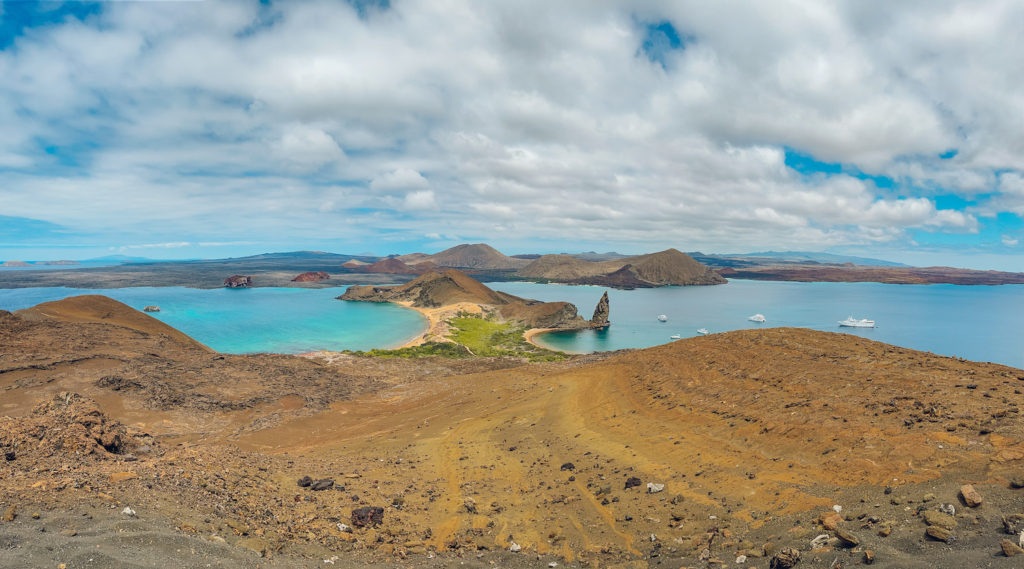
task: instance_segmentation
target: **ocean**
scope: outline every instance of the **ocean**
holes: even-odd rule
[[[546,301],[564,300],[575,303],[583,317],[589,318],[603,291],[609,290],[611,326],[606,330],[538,335],[537,342],[554,349],[580,353],[652,346],[672,341],[669,336],[693,337],[701,327],[713,333],[749,328],[789,326],[852,334],[909,348],[980,361],[989,361],[1024,369],[1024,336],[1019,332],[1024,311],[1024,286],[892,285],[872,283],[804,283],[733,280],[723,286],[671,287],[625,291],[595,287],[509,282],[487,283],[492,288],[520,296]],[[163,310],[152,315],[217,350],[229,353],[273,352],[290,353],[325,350],[388,348],[400,345],[425,330],[427,321],[415,311],[388,304],[334,301],[345,290],[344,286],[321,289],[273,288],[203,290],[177,287],[131,288],[96,290],[60,288],[0,289],[0,309],[13,310],[78,294],[104,294],[139,309],[152,303]],[[838,321],[849,317],[874,319],[878,327],[871,329],[839,328]],[[757,312],[766,316],[767,322],[759,325],[746,319]],[[668,319],[663,323],[656,318],[663,313]]]
[[[726,285],[645,289],[625,291],[595,287],[506,282],[487,284],[493,288],[515,295],[545,301],[563,300],[575,303],[584,318],[589,318],[604,289],[609,291],[611,325],[607,330],[541,334],[535,338],[538,343],[553,349],[581,353],[653,346],[671,341],[670,336],[693,337],[701,327],[712,333],[751,328],[792,326],[832,332],[842,332],[913,349],[1024,368],[1024,334],[1020,333],[1024,304],[1024,285],[978,286],[938,285],[901,285],[870,283],[811,283],[758,281],[733,279]],[[876,320],[876,329],[840,328],[837,322],[850,316]],[[760,313],[768,319],[763,325],[749,321],[747,317]],[[668,319],[663,323],[656,318],[663,313]]]
[[[228,353],[301,353],[318,350],[361,350],[396,347],[417,336],[426,329],[427,320],[415,311],[394,305],[334,300],[346,287],[315,289],[291,288],[211,289],[207,290],[179,287],[138,287],[114,289],[30,288],[0,289],[0,310],[16,310],[44,302],[82,294],[103,294],[140,310],[147,305],[158,305],[162,311],[150,315],[176,328],[217,351]]]

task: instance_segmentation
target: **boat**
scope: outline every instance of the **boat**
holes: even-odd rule
[[[762,314],[759,313],[752,316],[748,317],[748,320],[753,322],[764,323],[766,322],[766,317]]]
[[[657,317],[658,321],[663,322],[667,322],[667,316],[663,314]]]
[[[854,319],[851,315],[845,320],[839,322],[839,327],[875,328],[875,321],[866,319]]]
[[[711,333],[705,328],[701,328],[696,331],[700,334],[705,335],[707,335]]]
[[[681,339],[681,335],[679,334],[675,334],[670,336],[670,339],[674,340]]]

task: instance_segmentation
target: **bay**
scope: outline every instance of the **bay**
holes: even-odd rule
[[[640,289],[628,291],[609,289],[611,327],[602,331],[560,332],[537,335],[537,343],[558,350],[581,353],[647,347],[671,341],[669,336],[693,337],[701,327],[713,333],[750,328],[791,326],[851,334],[913,349],[1024,368],[1024,336],[1020,332],[1020,320],[1024,313],[1024,285],[978,286],[942,285],[900,285],[873,283],[812,283],[732,280],[726,285]],[[604,289],[600,287],[507,282],[488,283],[490,287],[515,295],[545,301],[563,300],[575,303],[584,318],[589,318]],[[875,320],[878,326],[872,329],[840,328],[837,322],[850,316]],[[759,313],[767,318],[765,325],[752,322],[746,318]],[[669,318],[664,324],[656,319],[662,313]]]
[[[427,322],[419,313],[397,305],[341,301],[334,299],[345,291],[345,287],[314,289],[290,288],[213,289],[209,290],[178,287],[141,287],[110,289],[79,289],[61,288],[0,289],[0,309],[12,311],[40,303],[82,294],[102,294],[141,310],[147,305],[158,305],[162,311],[149,314],[218,351],[228,353],[301,353],[318,350],[364,350],[396,347],[417,336],[426,329]]]

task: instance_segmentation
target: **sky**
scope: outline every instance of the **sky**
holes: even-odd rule
[[[433,252],[464,242],[487,242],[508,254],[591,250],[639,253],[669,248],[718,254],[771,250],[825,251],[929,265],[1024,271],[1024,5],[1013,0],[792,0],[559,1],[381,0],[259,2],[212,1],[0,2],[0,260],[82,259],[113,254],[159,258],[212,258],[301,249],[351,253]]]

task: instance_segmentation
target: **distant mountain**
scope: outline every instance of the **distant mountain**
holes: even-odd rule
[[[153,259],[142,257],[136,257],[117,254],[115,255],[110,255],[87,259],[84,261],[93,262],[145,262],[156,261]]]
[[[789,262],[811,262],[833,264],[840,264],[851,263],[857,265],[906,267],[910,265],[878,259],[816,252],[788,251],[764,251],[750,253],[730,255],[711,255],[713,256],[751,258],[766,258]]]
[[[584,253],[568,254],[571,256],[582,260],[596,262],[621,259],[629,257],[631,255],[622,254],[615,252],[598,253],[593,251],[583,252]]]
[[[292,260],[311,259],[322,260],[335,258],[348,260],[353,258],[353,255],[338,254],[319,251],[294,251],[290,252],[276,252],[226,259],[233,261],[256,260]]]
[[[520,259],[504,255],[489,245],[481,244],[464,244],[456,246],[432,255],[417,253],[399,256],[398,259],[406,263],[418,263],[426,261],[432,262],[441,267],[468,269],[505,270],[514,269],[520,269],[528,265],[531,261],[524,259]]]
[[[630,288],[675,285],[696,285],[719,284],[727,281],[711,269],[676,249],[669,249],[661,252],[597,262],[586,261],[570,255],[544,255],[516,273],[519,277],[550,280],[559,282],[602,285],[620,288]]]

